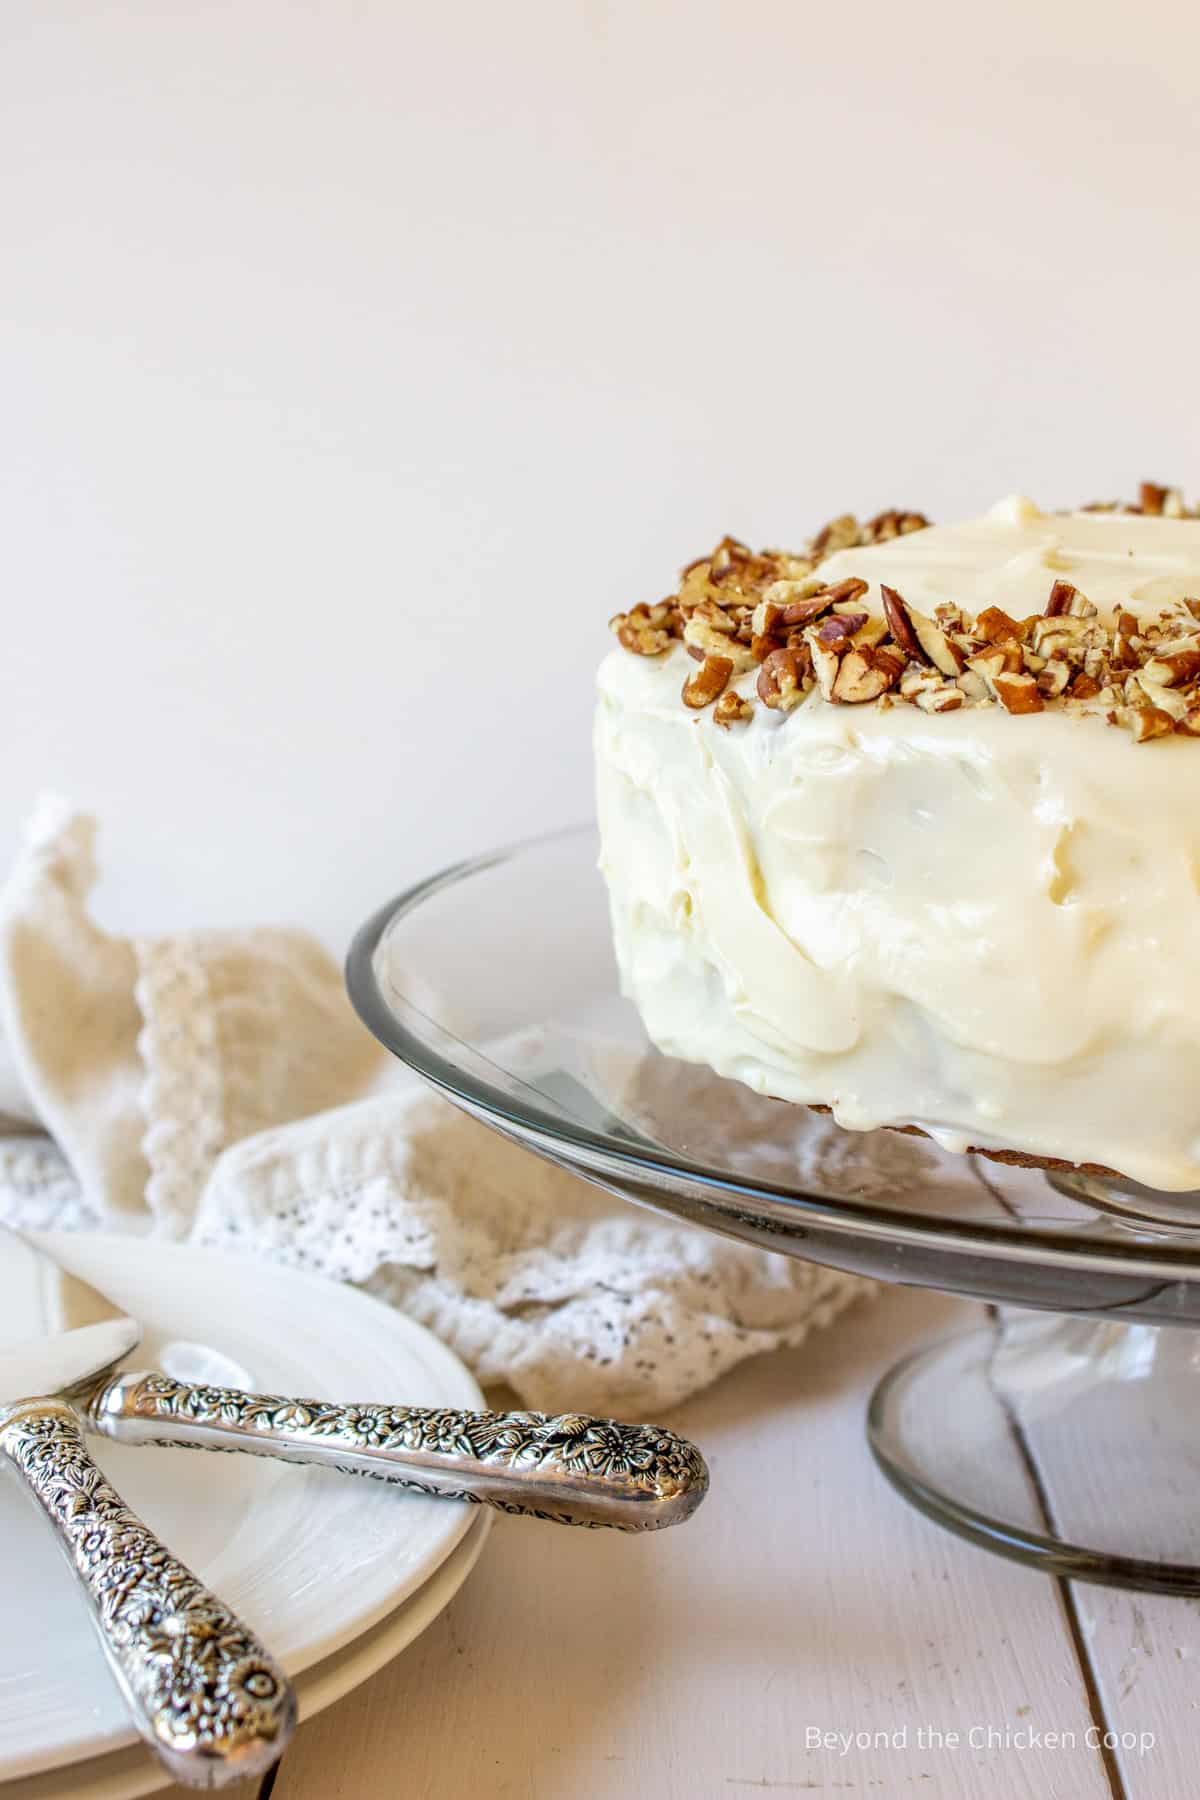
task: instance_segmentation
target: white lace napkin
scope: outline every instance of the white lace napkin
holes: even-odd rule
[[[755,1353],[798,1343],[870,1286],[856,1278],[735,1244],[623,1203],[515,1147],[422,1090],[375,1092],[388,1065],[349,1010],[336,966],[307,935],[294,931],[209,932],[127,941],[105,934],[88,915],[94,822],[54,803],[39,810],[0,903],[0,1109],[9,1121],[0,1143],[0,1217],[16,1224],[154,1232],[305,1267],[361,1285],[404,1309],[450,1343],[485,1383],[505,1382],[535,1408],[647,1413],[669,1406]],[[930,1158],[909,1140],[889,1140],[886,1179],[919,1178]],[[814,1119],[805,1150],[837,1176],[844,1135]]]

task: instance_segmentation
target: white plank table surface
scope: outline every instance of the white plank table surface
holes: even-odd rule
[[[876,1376],[907,1346],[982,1317],[978,1305],[896,1289],[859,1308],[800,1350],[749,1364],[678,1411],[671,1422],[700,1441],[712,1464],[712,1495],[689,1526],[656,1537],[630,1538],[500,1519],[476,1573],[436,1624],[388,1669],[300,1730],[275,1783],[274,1800],[621,1800],[648,1793],[670,1800],[729,1800],[761,1794],[1019,1796],[1034,1800],[1183,1800],[1200,1791],[1200,1617],[1194,1604],[1060,1584],[961,1543],[911,1511],[874,1470],[863,1435],[863,1409]],[[1094,1742],[1103,1729],[1142,1739],[1105,1753]],[[1013,1495],[1025,1477],[1014,1453]]]

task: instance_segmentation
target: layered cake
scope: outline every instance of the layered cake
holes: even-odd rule
[[[969,523],[934,527],[915,512],[835,520],[797,553],[754,552],[731,538],[684,570],[677,593],[614,618],[617,644],[601,667],[595,740],[602,853],[621,979],[656,1047],[785,1101],[827,1108],[848,1129],[917,1128],[951,1150],[974,1148],[1031,1162],[1102,1167],[1161,1190],[1200,1189],[1200,520],[1174,492],[1146,484],[1138,507],[1102,506],[1060,515],[1011,498]]]

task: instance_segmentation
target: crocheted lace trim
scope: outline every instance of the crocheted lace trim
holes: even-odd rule
[[[145,1073],[139,1097],[146,1128],[142,1146],[149,1166],[146,1201],[160,1231],[182,1237],[190,1229],[203,1188],[223,1147],[223,1085],[214,1014],[206,971],[193,938],[134,939],[138,971],[134,993],[143,1023],[137,1042]]]

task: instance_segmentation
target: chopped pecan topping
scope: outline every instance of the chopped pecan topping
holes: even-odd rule
[[[1118,501],[1095,502],[1081,509],[1088,512],[1160,515],[1173,518],[1198,517],[1200,513],[1197,509],[1188,509],[1184,504],[1180,489],[1162,487],[1152,482],[1142,482],[1140,486],[1139,502],[1132,504],[1123,504]]]
[[[941,601],[928,618],[888,585],[880,584],[882,616],[867,603],[869,583],[857,575],[825,585],[816,571],[824,558],[846,548],[885,541],[927,525],[923,515],[892,510],[861,525],[848,513],[833,521],[799,555],[775,550],[755,552],[731,536],[684,569],[677,594],[614,616],[610,626],[624,648],[639,656],[661,656],[680,643],[697,665],[683,687],[684,703],[695,711],[714,705],[714,722],[726,730],[752,716],[753,703],[729,685],[743,673],[757,671],[757,696],[773,711],[790,712],[816,688],[832,704],[914,705],[930,715],[996,703],[1012,714],[1035,713],[1049,706],[1082,709],[1127,729],[1138,743],[1173,733],[1200,736],[1200,597],[1173,600],[1152,618],[1121,608],[1110,624],[1071,582],[1054,580],[1043,611],[1021,621],[992,605],[973,618],[952,600]],[[1190,517],[1177,491],[1146,483],[1138,506],[1103,505],[1092,510],[1138,512],[1169,518]]]

